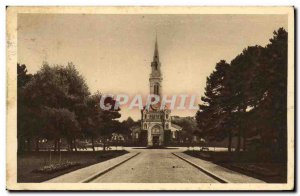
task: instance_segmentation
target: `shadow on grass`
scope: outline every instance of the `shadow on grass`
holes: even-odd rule
[[[257,154],[256,153],[242,152],[237,153],[233,152],[232,153],[226,152],[214,152],[210,151],[206,152],[200,151],[185,151],[184,153],[197,158],[212,162],[216,164],[236,172],[244,174],[264,181],[270,183],[287,183],[287,167],[286,162],[282,161],[276,161],[268,160]]]

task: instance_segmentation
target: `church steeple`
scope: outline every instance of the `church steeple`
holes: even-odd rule
[[[161,96],[162,90],[162,84],[161,86],[162,80],[162,74],[160,69],[161,65],[160,61],[159,60],[158,44],[157,40],[157,36],[156,36],[154,52],[153,60],[151,64],[151,68],[152,68],[149,80],[150,84],[150,94],[155,94]]]

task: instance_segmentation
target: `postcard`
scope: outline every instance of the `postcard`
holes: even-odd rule
[[[294,152],[294,7],[288,7],[21,7],[7,6],[7,15],[7,186],[7,190],[48,190],[151,191],[212,191],[229,190],[233,191],[270,190],[274,191],[293,190],[295,177]]]

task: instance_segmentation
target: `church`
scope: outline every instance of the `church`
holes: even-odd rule
[[[160,147],[168,145],[172,139],[176,139],[178,132],[183,129],[179,126],[171,123],[171,110],[167,109],[168,108],[161,109],[161,103],[159,103],[149,106],[151,107],[144,107],[141,111],[141,126],[133,129],[133,141],[140,141],[144,145],[148,147]],[[151,66],[151,72],[149,80],[150,94],[159,96],[161,101],[162,93],[162,83],[163,79],[161,69],[161,63],[159,59],[158,44],[156,38],[153,59]]]

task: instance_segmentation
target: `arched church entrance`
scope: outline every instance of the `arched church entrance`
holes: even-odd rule
[[[162,127],[158,125],[154,125],[156,126],[153,126],[151,130],[152,142],[153,146],[160,146],[160,142],[161,138],[159,137],[163,137],[161,135],[162,131]]]

